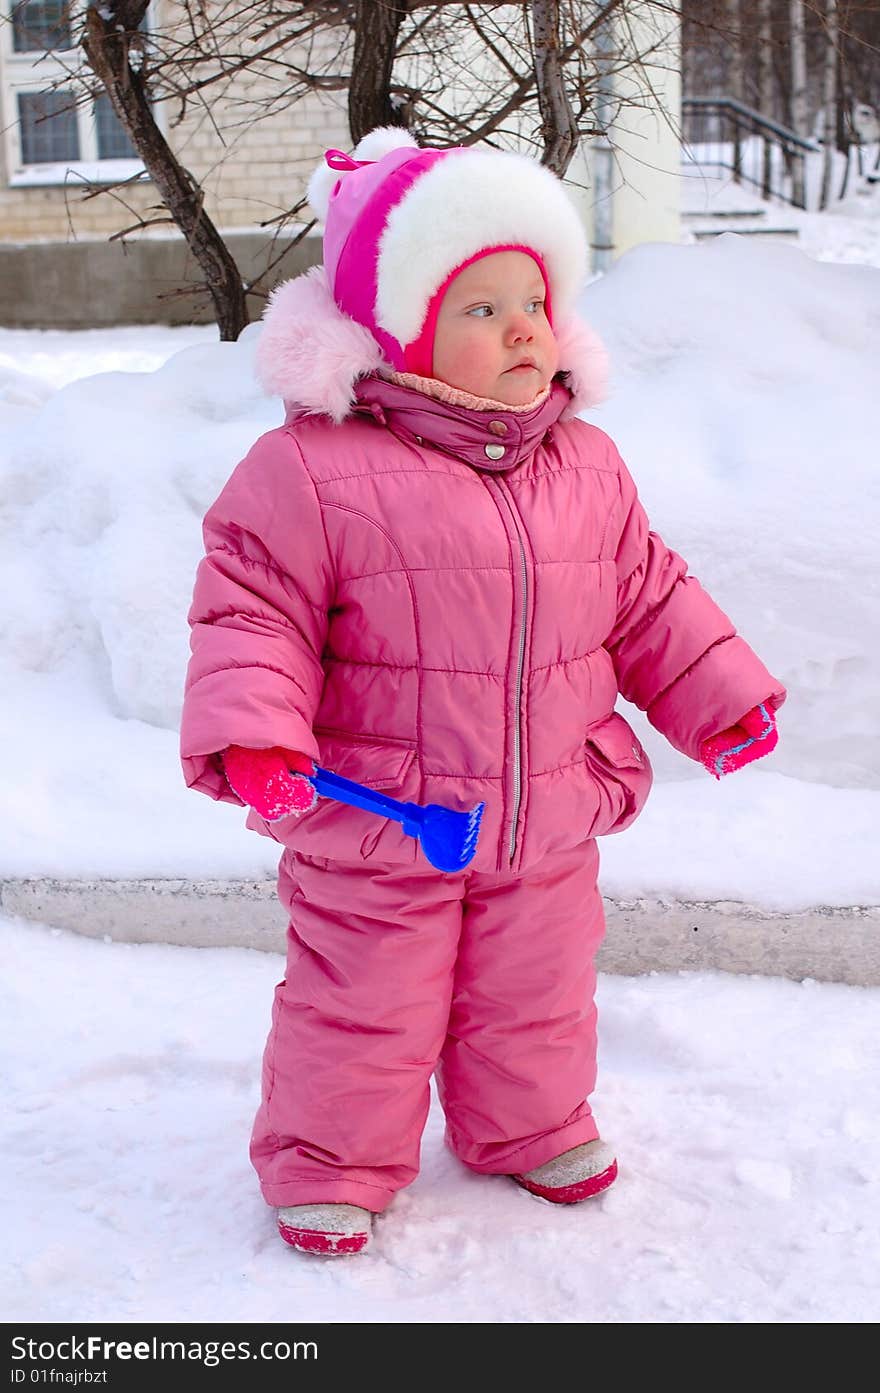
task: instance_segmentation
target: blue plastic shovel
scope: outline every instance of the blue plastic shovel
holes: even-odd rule
[[[454,872],[464,869],[474,857],[482,814],[486,805],[482,802],[469,812],[454,811],[435,804],[425,805],[397,800],[317,766],[312,774],[291,771],[312,783],[319,795],[375,813],[400,823],[405,834],[418,839],[428,861],[436,868],[445,872]]]

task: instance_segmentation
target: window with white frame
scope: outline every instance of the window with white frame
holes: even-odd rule
[[[143,165],[105,93],[88,99],[74,76],[79,65],[78,43],[86,0],[0,0],[6,12],[0,30],[0,98],[9,184],[13,186],[63,184],[72,181],[113,182],[143,171]]]

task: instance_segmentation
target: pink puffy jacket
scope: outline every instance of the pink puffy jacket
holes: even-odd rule
[[[292,400],[285,424],[259,438],[204,517],[204,547],[189,617],[193,637],[180,734],[186,783],[217,799],[235,802],[218,755],[228,744],[299,749],[327,768],[399,798],[463,809],[486,803],[473,871],[518,871],[554,851],[627,827],[642,808],[652,780],[648,759],[626,720],[613,710],[618,693],[639,707],[675,747],[697,760],[701,741],[730,726],[760,701],[778,708],[786,693],[675,554],[650,530],[631,477],[609,437],[571,413],[589,399],[582,361],[537,408],[488,412],[438,401],[371,373],[360,377],[355,349],[332,399],[316,387],[315,352],[303,366],[303,324],[334,328],[330,305],[308,321],[290,299],[319,285],[314,275],[289,284],[270,312],[262,347],[264,378]],[[321,798],[312,811],[267,825],[252,811],[247,824],[308,855],[351,861],[414,862],[419,848],[395,822]],[[575,334],[566,362],[585,348]]]

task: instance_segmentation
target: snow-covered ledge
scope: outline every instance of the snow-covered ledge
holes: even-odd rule
[[[735,901],[697,902],[650,898],[621,900],[605,897],[608,933],[599,957],[600,971],[632,975],[654,972],[712,970],[873,986],[880,985],[880,907],[817,907],[798,912],[774,911]],[[286,925],[272,880],[97,879],[0,879],[0,911],[107,940],[203,947],[242,947],[283,953]]]

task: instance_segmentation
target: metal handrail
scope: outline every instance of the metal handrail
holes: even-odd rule
[[[814,152],[822,149],[817,141],[800,136],[792,130],[733,98],[727,97],[714,97],[693,96],[682,99],[682,109],[718,106],[727,108],[748,119],[755,125],[773,133],[788,144],[808,152]]]
[[[806,208],[806,156],[821,149],[817,142],[804,137],[733,98],[696,96],[681,99],[685,144],[709,146],[711,155],[700,162],[730,169],[736,182],[747,182],[759,188],[765,198],[775,197],[793,206]],[[752,150],[745,148],[745,139],[758,137],[759,148]],[[773,149],[779,150],[782,159],[774,161]]]

